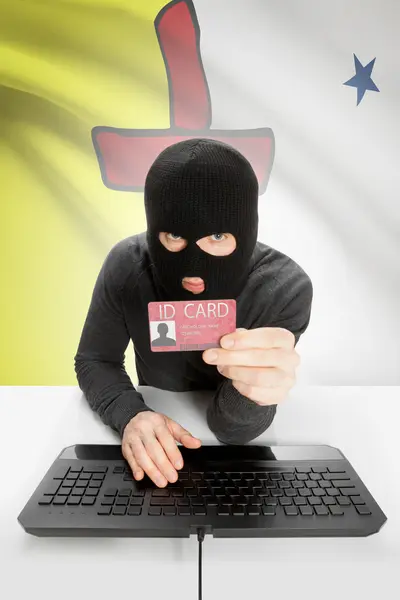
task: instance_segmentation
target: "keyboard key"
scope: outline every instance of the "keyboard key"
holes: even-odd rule
[[[140,490],[134,489],[132,493],[132,496],[137,497],[143,497],[145,495],[145,491],[144,490]]]
[[[177,498],[183,497],[184,495],[183,491],[179,490],[176,490],[172,491],[172,497]]]
[[[308,504],[313,505],[321,505],[322,503],[322,501],[320,497],[314,497],[316,496],[308,498]]]
[[[106,498],[102,499],[101,504],[101,505],[106,506],[112,506],[114,504],[114,500],[116,500],[112,497],[113,498]]]
[[[161,507],[149,507],[148,514],[150,516],[160,516],[162,511]]]
[[[317,481],[309,480],[305,482],[305,486],[310,489],[315,488],[319,488],[318,483]]]
[[[295,475],[298,481],[304,481],[308,480],[308,478],[307,474],[303,473],[299,473]]]
[[[322,480],[322,476],[318,473],[310,473],[309,478],[311,479],[309,480],[317,481]]]
[[[276,482],[268,481],[265,482],[265,487],[268,489],[273,489],[277,488],[277,486]]]
[[[354,487],[352,488],[340,488],[340,491],[343,496],[360,496],[360,491],[358,488]]]
[[[240,473],[234,472],[232,473],[230,473],[230,477],[233,481],[237,481],[242,479],[242,477]],[[257,476],[261,479],[263,474],[258,473]]]
[[[203,505],[203,507],[194,507],[193,512],[194,515],[197,516],[206,516],[207,512],[206,513],[206,509]]]
[[[319,481],[319,486],[322,488],[326,488],[331,487],[331,482],[329,481],[328,481],[323,480]]]
[[[312,471],[319,474],[323,473],[327,471],[327,467],[323,466],[315,466],[317,467],[312,467]]]
[[[330,506],[329,509],[332,515],[336,516],[343,515],[344,513],[343,509],[338,505],[332,505],[334,506]]]
[[[95,488],[99,489],[101,487],[102,483],[101,481],[89,481],[89,483],[88,487],[91,488]]]
[[[177,505],[180,506],[188,506],[190,505],[190,501],[187,499],[178,499],[177,501]],[[216,499],[216,506],[217,504],[218,503]]]
[[[88,485],[88,481],[77,481],[75,485],[76,488],[86,488]]]
[[[53,501],[54,506],[55,505],[59,505],[60,506],[65,505],[66,501],[67,501],[67,497],[63,496],[56,496]]]
[[[57,493],[60,496],[68,496],[72,489],[67,487],[61,486]]]
[[[122,498],[118,497],[117,496],[116,503],[115,501],[116,506],[127,506],[129,503],[129,498],[123,497]]]
[[[68,506],[75,506],[79,505],[81,501],[81,497],[79,496],[70,496],[72,497],[68,498],[67,503]]]
[[[298,497],[294,498],[294,504],[298,506],[303,505],[307,505],[307,499],[302,497]]]
[[[88,496],[92,496],[97,497],[99,490],[97,489],[92,488],[88,488],[87,490],[86,488],[85,495]]]
[[[287,481],[291,481],[295,480],[295,476],[294,473],[284,473],[283,475],[283,479]]]
[[[264,504],[270,506],[276,506],[278,504],[278,500],[275,498],[267,498],[264,500]]]
[[[117,488],[109,488],[105,490],[104,495],[107,496],[116,496],[118,491]]]
[[[336,501],[334,497],[326,496],[321,498],[324,504],[328,506],[337,504],[336,503]]]
[[[113,473],[116,474],[120,474],[124,473],[125,469],[123,466],[118,466],[114,467]]]
[[[202,473],[198,472],[195,472],[191,473],[191,478],[193,481],[197,481],[202,479]]]
[[[340,495],[340,491],[335,488],[327,488],[325,491],[327,495],[332,496],[336,496]]]
[[[271,473],[270,476],[270,480],[273,481],[279,481],[283,478],[282,477],[280,473]]]
[[[291,488],[291,483],[283,480],[278,482],[278,486],[280,489],[284,489]]]
[[[126,514],[127,508],[126,506],[115,506],[113,509],[112,514],[115,515],[119,516],[123,516]]]
[[[79,477],[80,480],[87,480],[91,479],[91,474],[89,473],[81,473]]]
[[[226,506],[220,506],[222,507],[218,507],[217,512],[218,516],[226,516],[230,515],[230,507]]]
[[[178,480],[181,481],[188,480],[189,478],[189,473],[187,471],[183,471],[179,472],[178,470]]]
[[[315,496],[319,497],[327,495],[326,494],[326,489],[316,488],[312,490],[314,495]]]
[[[320,505],[322,506],[315,506],[314,509],[317,515],[322,516],[328,515],[330,514],[328,509],[329,508],[324,505]]]
[[[82,467],[74,466],[72,468],[71,466],[69,473],[72,474],[72,473],[79,474],[82,472]]]
[[[290,516],[294,516],[299,514],[298,509],[296,506],[285,506],[284,508],[286,515]],[[301,506],[300,509],[302,508]]]
[[[263,506],[262,508],[262,512],[264,516],[271,516],[276,514],[276,507],[274,506],[269,505],[267,506]]]
[[[322,475],[324,480],[329,480],[342,479],[349,480],[350,478],[347,474],[343,472],[344,473],[323,473]]]
[[[181,516],[190,516],[191,514],[191,509],[190,507],[182,506],[178,506],[178,515]]]
[[[356,505],[355,507],[357,511],[360,515],[371,515],[371,512],[367,506],[362,506]]]
[[[92,475],[92,480],[103,480],[105,476],[104,474],[96,473]]]
[[[163,515],[168,516],[175,516],[176,514],[176,508],[174,507],[164,507],[163,510]]]
[[[328,471],[331,473],[341,473],[346,474],[342,467],[328,467]]]
[[[78,473],[69,473],[66,478],[67,481],[76,481],[78,479],[79,475]]]
[[[83,496],[85,491],[85,489],[84,488],[81,488],[77,489],[73,489],[71,493],[71,496]]]
[[[108,516],[111,514],[112,508],[108,506],[104,506],[100,508],[99,509],[97,513],[97,514],[103,516]]]
[[[88,506],[90,506],[94,504],[96,500],[96,498],[94,497],[85,497],[85,496],[82,498],[81,505]]]
[[[337,497],[337,503],[342,506],[346,506],[351,505],[351,501],[349,500],[354,497],[351,497],[350,497],[341,496]],[[364,503],[362,500],[361,503]]]
[[[205,481],[211,481],[215,480],[215,473],[213,472],[206,472],[203,477]]]
[[[348,480],[332,480],[331,482],[333,486],[337,488],[346,487],[354,487],[354,481],[353,483],[350,479]]]
[[[260,506],[249,505],[247,508],[247,514],[250,516],[258,516],[262,513],[261,512]]]
[[[74,485],[74,483],[76,482],[65,479],[62,483],[62,486],[66,488],[72,489]]]
[[[293,504],[292,499],[287,497],[281,497],[283,498],[279,498],[279,504],[282,506],[289,506]]]
[[[103,466],[95,466],[91,468],[89,472],[98,474],[100,473],[104,474],[107,472],[108,468],[109,467]],[[87,470],[85,467],[82,471],[87,472]]]
[[[365,503],[365,501],[359,495],[355,495],[346,497],[348,496],[343,497],[343,500],[351,500],[352,504],[355,505],[364,505]],[[338,499],[339,501],[339,498]]]
[[[307,497],[312,495],[312,491],[311,490],[307,488],[302,488],[304,489],[299,489],[298,492],[300,496]]]
[[[44,506],[52,505],[51,504],[53,500],[53,497],[48,496],[44,496],[39,500],[38,504]]]
[[[307,506],[299,506],[301,514],[305,516],[310,516],[314,514],[313,509],[311,506],[307,505]]]
[[[256,477],[254,477],[254,473],[247,472],[242,474],[242,479],[246,480],[252,480]]]
[[[174,506],[176,501],[172,498],[152,498],[150,501],[150,505],[153,506]]]
[[[301,488],[305,487],[305,485],[303,481],[293,481],[292,483],[292,487],[295,489]]]
[[[311,467],[307,466],[303,466],[305,467],[296,467],[296,472],[299,473],[310,473],[311,471]]]
[[[169,497],[170,495],[170,491],[167,489],[156,489],[152,491],[152,497]]]
[[[284,495],[284,494],[283,490],[279,489],[272,489],[270,493],[271,493],[271,496],[275,497],[279,497]]]
[[[197,497],[196,498],[192,498],[190,501],[191,506],[204,506],[205,504],[205,500],[201,498]],[[232,502],[228,502],[231,504],[232,504]]]
[[[131,516],[138,516],[141,514],[142,508],[139,506],[131,506],[128,508],[128,512],[127,514]]]
[[[233,506],[232,509],[232,514],[235,516],[244,516],[245,514],[245,507],[243,506]]]
[[[133,506],[142,506],[143,502],[143,498],[136,498],[132,497],[130,500],[130,505]]]
[[[119,489],[118,496],[121,497],[130,497],[131,495],[131,488],[124,488],[120,490]]]
[[[291,488],[285,490],[285,495],[288,497],[296,497],[298,495],[296,490]]]
[[[59,481],[53,481],[48,484],[47,484],[45,492],[44,490],[44,495],[50,495],[52,496],[56,494],[61,485],[61,482]]]
[[[60,467],[56,472],[56,473],[53,477],[53,479],[60,480],[64,479],[68,473],[69,471],[69,467]]]
[[[218,499],[214,497],[210,497],[205,499],[206,506],[218,506],[219,504]],[[247,501],[244,503],[247,504]]]

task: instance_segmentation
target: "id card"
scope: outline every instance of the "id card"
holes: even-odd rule
[[[236,300],[228,300],[160,302],[149,302],[148,307],[150,343],[151,351],[158,352],[204,350],[208,348],[219,347],[219,341],[221,337],[236,330]]]

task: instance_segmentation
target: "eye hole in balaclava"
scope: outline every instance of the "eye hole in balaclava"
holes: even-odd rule
[[[154,274],[163,300],[185,300],[194,299],[193,294],[182,287],[182,278],[187,277],[201,277],[205,283],[205,290],[195,296],[195,300],[236,298],[243,288],[251,268],[251,259],[257,239],[258,227],[258,180],[248,160],[238,151],[230,145],[211,139],[196,138],[173,144],[162,151],[151,166],[146,178],[144,195],[147,224],[147,240]],[[196,241],[216,233],[230,233],[236,238],[236,247],[230,254],[223,256],[211,255],[200,248]],[[169,251],[158,238],[161,231],[181,236],[188,243],[184,248],[176,252]]]

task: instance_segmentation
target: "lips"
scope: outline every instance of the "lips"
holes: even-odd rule
[[[202,279],[198,278],[193,278],[193,280],[187,280],[183,279],[182,283],[184,288],[189,291],[193,293],[200,293],[205,290],[205,285]]]

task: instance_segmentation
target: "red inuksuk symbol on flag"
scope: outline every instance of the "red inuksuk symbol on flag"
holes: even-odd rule
[[[92,139],[99,163],[103,182],[110,189],[125,191],[143,191],[146,175],[153,161],[164,148],[181,140],[199,137],[215,139],[228,143],[239,150],[251,163],[258,179],[260,196],[265,192],[273,163],[275,143],[274,135],[270,128],[261,128],[246,130],[211,130],[211,102],[207,83],[200,55],[200,30],[193,3],[188,0],[175,0],[165,6],[158,14],[155,20],[155,28],[165,63],[169,87],[170,117],[170,129],[128,129],[99,126],[92,128]]]

